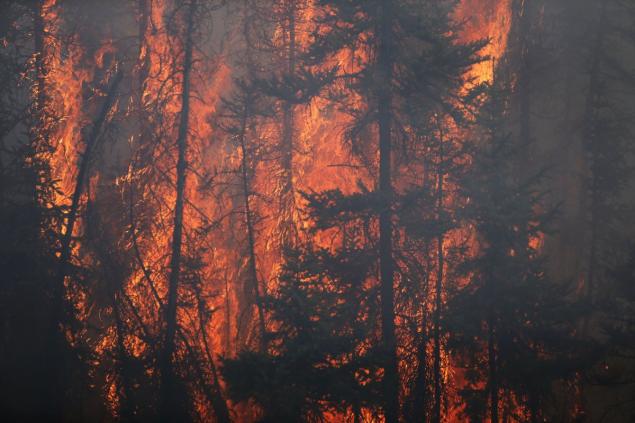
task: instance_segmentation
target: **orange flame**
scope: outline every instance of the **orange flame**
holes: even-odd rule
[[[459,38],[464,42],[471,42],[489,38],[489,43],[484,49],[482,53],[492,60],[480,63],[474,66],[473,75],[478,80],[475,82],[485,82],[493,80],[495,63],[504,55],[507,47],[508,37],[512,21],[511,14],[511,0],[462,0],[455,13],[455,19],[464,25]]]
[[[203,263],[203,296],[208,310],[229,306],[230,310],[224,317],[218,312],[204,328],[198,328],[195,306],[181,307],[178,317],[180,324],[190,335],[205,330],[213,352],[234,353],[229,339],[235,336],[238,323],[239,282],[244,259],[236,247],[234,221],[224,215],[234,203],[235,192],[229,189],[214,197],[208,185],[210,178],[226,168],[237,169],[241,156],[236,147],[222,138],[210,122],[221,98],[231,87],[230,78],[236,70],[219,55],[218,61],[205,68],[206,58],[200,53],[194,75],[189,137],[187,200],[185,215],[186,250],[193,255],[201,252]],[[142,104],[148,123],[154,130],[149,139],[133,138],[132,155],[151,145],[151,160],[132,164],[129,173],[121,178],[123,190],[137,183],[132,213],[141,213],[144,204],[153,206],[143,218],[145,226],[134,228],[143,267],[139,262],[126,284],[124,290],[144,322],[155,331],[160,326],[159,309],[153,290],[163,299],[165,293],[174,197],[174,149],[175,129],[181,104],[177,94],[180,88],[180,77],[177,72],[179,47],[164,25],[168,0],[152,0],[151,24],[146,30],[139,60],[149,60],[149,74],[143,87]],[[372,180],[366,172],[352,165],[343,133],[349,118],[331,107],[325,99],[315,98],[309,105],[295,108],[295,143],[297,151],[294,164],[294,183],[298,191],[340,189],[348,195],[356,190],[358,179],[371,188]],[[52,162],[54,176],[60,180],[61,191],[55,201],[59,205],[66,204],[73,187],[81,140],[80,131],[87,124],[83,86],[93,80],[94,69],[88,66],[84,51],[75,43],[64,53],[56,37],[48,37],[48,51],[51,68],[47,82],[55,100],[56,112],[63,118],[53,129],[56,148]],[[486,38],[492,40],[483,52],[498,61],[505,52],[510,24],[510,0],[462,0],[456,12],[456,20],[465,22],[460,39],[465,42]],[[281,266],[279,248],[273,240],[276,229],[276,214],[281,212],[259,198],[254,206],[264,219],[259,225],[259,238],[256,243],[259,275],[271,289]],[[275,185],[271,180],[271,164],[258,163],[253,187],[264,198],[274,196]],[[47,0],[44,18],[50,35],[59,31],[61,18],[55,0]],[[307,45],[311,17],[316,11],[310,3],[298,21],[299,45]],[[278,129],[270,123],[259,121],[258,136],[271,144],[280,135]],[[493,79],[493,64],[483,63],[475,66],[472,72],[479,83]],[[132,355],[140,356],[148,347],[138,338],[128,338],[125,343]],[[102,66],[104,54],[115,48],[107,41],[94,57],[97,67]],[[343,68],[350,67],[355,61],[344,54],[335,58]],[[111,345],[113,334],[108,333],[98,348],[105,349]],[[113,381],[108,394],[114,410],[117,399]],[[298,227],[307,229],[311,222],[298,215]],[[448,357],[444,356],[446,379],[453,370]],[[333,240],[325,238],[316,241],[327,245]],[[150,288],[147,273],[151,275],[155,286]],[[222,328],[233,327],[229,335]],[[219,229],[208,232],[216,224]],[[456,240],[448,240],[447,248]],[[152,184],[152,190],[143,188]],[[281,37],[279,28],[275,36]]]

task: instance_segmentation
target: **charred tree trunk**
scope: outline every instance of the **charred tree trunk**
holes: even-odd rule
[[[288,247],[292,247],[295,243],[297,236],[294,219],[295,207],[295,194],[293,178],[294,154],[294,146],[295,116],[293,104],[288,100],[283,100],[282,109],[283,114],[281,148],[281,170],[282,174],[280,190],[280,210],[282,218],[281,225],[281,246],[283,250]],[[288,47],[286,69],[288,76],[292,78],[296,72],[296,0],[287,0],[286,6],[286,14],[288,37]]]
[[[523,153],[517,155],[517,162],[519,171],[515,177],[521,185],[526,179],[531,178],[533,158],[533,146],[532,121],[531,117],[532,111],[532,92],[533,58],[535,47],[532,20],[534,16],[537,0],[522,0],[519,11],[520,16],[518,42],[518,66],[517,70],[518,86],[518,101],[519,141],[520,145],[519,151]],[[529,244],[528,227],[519,228],[522,238],[523,254]],[[526,211],[531,209],[530,203],[520,204]]]
[[[136,98],[135,100],[138,113],[139,131],[139,136],[141,144],[146,139],[148,134],[147,121],[144,103],[144,93],[151,65],[149,47],[147,44],[146,36],[150,22],[151,15],[150,4],[151,0],[138,0],[139,29],[138,38],[139,45],[138,58],[138,72],[135,90]]]
[[[222,395],[222,391],[220,386],[218,373],[209,344],[206,331],[206,320],[204,316],[206,313],[204,304],[200,298],[200,292],[197,292],[198,310],[199,324],[206,356],[209,363],[212,376],[212,390],[211,401],[218,423],[230,423],[231,421],[227,405]]]
[[[138,92],[141,100],[143,93],[143,87],[149,72],[150,64],[149,53],[146,49],[146,35],[150,22],[151,15],[150,6],[151,0],[138,0],[139,28],[138,38],[139,40],[139,52],[138,54],[140,61],[141,59],[138,83],[140,88]]]
[[[379,190],[383,203],[379,216],[379,249],[382,345],[385,357],[383,384],[385,418],[387,423],[396,423],[399,418],[399,385],[396,349],[394,301],[394,267],[392,245],[393,241],[392,226],[392,212],[393,190],[391,176],[391,156],[392,144],[391,133],[392,109],[391,105],[392,99],[391,87],[393,71],[393,63],[392,52],[393,44],[392,23],[392,6],[389,1],[384,1],[379,8],[378,37],[378,53],[377,58],[378,72],[377,105],[378,109],[377,122],[379,133]]]
[[[182,253],[183,223],[187,159],[187,142],[189,126],[191,77],[193,50],[193,35],[194,17],[196,9],[196,0],[191,0],[187,14],[182,77],[181,110],[177,141],[178,155],[176,171],[176,200],[174,212],[174,227],[173,231],[167,301],[165,312],[165,320],[166,328],[160,360],[161,396],[160,400],[161,416],[162,420],[169,422],[178,421],[175,386],[176,378],[174,371],[172,360],[175,349],[175,334],[177,330],[177,312],[178,290]]]
[[[182,329],[177,324],[176,333],[184,346],[192,363],[200,386],[204,388],[204,395],[214,410],[219,422],[224,423],[229,423],[230,419],[225,420],[224,416],[228,415],[227,406],[224,400],[217,377],[217,372],[214,362],[210,359],[210,366],[213,378],[211,389],[198,361],[195,352]],[[136,227],[134,215],[134,210],[131,206],[129,212],[132,242],[135,258],[150,288],[153,297],[160,310],[165,306],[157,290],[150,271],[147,267],[144,261],[140,251],[136,236]],[[135,312],[135,316],[140,325],[144,326],[141,317]],[[129,305],[134,312],[134,306],[128,298]],[[130,204],[134,204],[133,197],[133,192],[131,191],[131,199]],[[149,335],[149,330],[144,328],[143,332]],[[210,351],[206,348],[207,355],[211,357]],[[204,338],[204,343],[207,348],[207,342]],[[125,293],[121,292],[125,299]]]
[[[64,372],[69,370],[68,358],[63,357],[63,352],[66,348],[66,341],[63,327],[68,321],[65,294],[65,281],[71,256],[73,231],[79,212],[80,203],[86,181],[88,177],[91,160],[104,124],[115,100],[118,86],[124,74],[119,69],[115,75],[101,109],[85,141],[85,149],[79,160],[79,168],[71,201],[71,206],[66,214],[61,237],[60,257],[59,257],[57,273],[53,281],[52,292],[52,317],[50,321],[52,341],[50,348],[51,356],[60,355],[52,359],[59,368],[58,375],[60,390],[69,383],[65,380],[70,376]],[[65,405],[62,400],[58,400],[57,410],[52,413],[60,412]],[[55,395],[65,396],[66,392],[56,392]]]
[[[248,262],[249,280],[256,304],[258,314],[259,336],[259,350],[263,353],[267,351],[267,344],[265,320],[263,307],[257,271],[254,227],[250,200],[251,194],[251,190],[249,180],[246,142],[247,120],[248,122],[250,97],[248,94],[244,108],[240,126],[239,140],[242,159],[241,166],[241,172],[243,193],[245,220],[248,242]]]
[[[361,411],[359,405],[355,404],[353,407],[353,423],[361,423]]]
[[[29,194],[38,212],[37,227],[31,229],[37,232],[36,237],[45,237],[47,246],[54,248],[57,236],[51,229],[55,227],[51,214],[42,212],[51,206],[51,201],[55,186],[51,173],[51,167],[47,157],[55,150],[51,146],[49,123],[52,120],[48,106],[50,100],[47,81],[49,70],[46,42],[47,31],[45,17],[46,12],[44,0],[33,0],[32,6],[34,53],[34,82],[31,101],[31,124],[29,136],[30,145],[24,158],[30,169],[33,184],[29,186]],[[67,402],[69,388],[73,389],[68,374],[69,363],[68,346],[59,325],[62,321],[63,309],[63,290],[56,289],[58,284],[54,282],[53,286],[42,286],[52,295],[46,304],[48,313],[44,316],[45,333],[47,350],[39,359],[44,358],[49,361],[46,372],[39,373],[37,381],[44,388],[42,400],[49,418],[63,420],[68,407]],[[2,188],[0,196],[4,208],[6,191]],[[0,170],[5,171],[0,163]],[[52,271],[56,271],[54,263]],[[62,287],[64,278],[60,280]]]
[[[418,364],[415,383],[414,390],[410,406],[410,421],[417,422],[423,422],[427,421],[427,409],[426,405],[427,401],[428,379],[427,374],[428,370],[427,337],[426,330],[428,321],[426,317],[427,310],[426,303],[422,308],[424,317],[421,325],[422,329],[421,338],[418,343],[417,348],[417,354]]]
[[[64,287],[64,281],[67,273],[71,252],[71,243],[74,226],[78,217],[80,202],[86,180],[87,179],[93,152],[96,147],[101,130],[113,105],[116,95],[118,86],[123,77],[123,72],[118,70],[108,91],[106,98],[86,140],[85,145],[85,149],[80,159],[79,170],[76,178],[74,191],[72,195],[71,204],[70,208],[66,215],[64,231],[62,235],[58,273],[54,287],[55,291],[54,301],[56,302],[57,313],[54,324],[58,324],[63,321]]]
[[[251,105],[254,100],[251,86],[245,89],[245,95],[238,136],[241,153],[241,172],[246,233],[248,244],[248,274],[250,289],[254,298],[258,316],[259,338],[259,351],[263,353],[267,352],[267,344],[265,316],[257,270],[256,241],[256,237],[251,199],[252,194],[250,180],[247,141],[247,134],[250,116],[252,115]],[[245,16],[244,20],[243,33],[246,45],[246,62],[247,70],[250,74],[254,68],[253,64],[251,40],[249,38],[249,26],[251,22],[250,15],[250,4],[246,0],[243,5]]]
[[[443,249],[444,239],[444,234],[440,233],[437,238],[437,271],[435,289],[434,333],[434,399],[433,422],[441,422],[442,383],[441,378],[441,330],[440,326],[442,302],[442,294],[444,274],[444,262],[445,258]],[[437,214],[440,223],[443,214],[444,190],[444,173],[443,169],[444,165],[443,138],[441,133],[439,148],[439,161],[437,177]]]
[[[223,355],[228,356],[231,354],[232,346],[231,332],[232,328],[231,321],[232,314],[232,310],[230,296],[230,284],[229,279],[227,276],[227,272],[223,272],[225,273],[223,278],[224,282],[225,309],[224,312],[225,323],[224,328],[224,338],[223,342],[224,348]],[[236,336],[239,338],[239,335]]]
[[[600,90],[601,59],[604,42],[606,28],[607,0],[601,0],[598,22],[592,52],[592,57],[588,89],[584,114],[584,125],[583,140],[587,154],[590,175],[587,180],[587,189],[590,194],[589,215],[589,225],[590,235],[588,257],[588,265],[585,290],[587,300],[593,302],[597,269],[597,247],[600,217],[598,211],[600,204],[600,189],[598,189],[598,173],[595,165],[596,157],[599,148],[598,143],[606,141],[598,139],[596,126],[597,120],[597,107]]]
[[[428,421],[428,397],[430,384],[428,377],[428,329],[429,323],[428,316],[428,301],[430,284],[429,273],[423,267],[420,272],[423,276],[421,290],[422,294],[421,307],[421,313],[422,317],[420,325],[420,335],[415,332],[414,337],[417,342],[417,359],[418,363],[416,373],[416,377],[408,411],[408,417],[404,416],[405,421],[420,422],[424,422]],[[429,251],[430,245],[427,240],[422,250],[425,257],[429,257]],[[430,172],[425,172],[424,177],[423,186],[427,186],[428,174]]]

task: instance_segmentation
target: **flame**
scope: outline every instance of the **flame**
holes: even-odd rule
[[[194,72],[188,150],[188,181],[186,186],[185,231],[185,256],[201,256],[202,295],[206,310],[227,309],[227,314],[217,313],[202,327],[196,319],[196,305],[181,306],[178,315],[179,324],[200,349],[204,349],[198,333],[205,330],[213,354],[233,355],[243,303],[239,280],[246,264],[242,252],[237,246],[239,219],[228,217],[228,210],[236,207],[235,176],[225,176],[222,171],[239,169],[241,157],[238,148],[222,136],[209,119],[216,113],[221,98],[229,92],[236,65],[224,59],[232,53],[229,44],[216,61],[199,51]],[[181,46],[166,27],[165,17],[170,11],[170,0],[152,0],[150,20],[139,53],[139,63],[148,62],[148,74],[140,88],[142,117],[151,131],[131,137],[131,164],[127,173],[119,178],[122,195],[130,204],[130,225],[134,238],[127,247],[139,254],[138,260],[123,289],[146,326],[157,336],[161,329],[160,307],[157,300],[165,298],[174,198],[176,127],[181,106],[179,96],[181,77],[177,71]],[[60,44],[58,37],[49,36],[46,48],[50,70],[47,85],[56,115],[62,117],[58,123],[51,123],[55,148],[51,160],[54,176],[59,182],[60,190],[55,199],[56,205],[66,205],[73,188],[81,145],[81,131],[90,121],[84,110],[89,110],[84,94],[85,85],[93,81],[95,69],[103,66],[105,54],[115,52],[113,44],[107,40],[89,61],[77,38],[67,47]],[[308,105],[293,107],[296,151],[293,172],[296,191],[320,191],[338,188],[348,195],[359,189],[357,180],[371,188],[374,179],[352,159],[343,133],[351,118],[331,107],[326,99],[316,97]],[[280,246],[276,239],[280,211],[268,200],[276,195],[273,164],[262,161],[255,168],[254,189],[259,195],[254,201],[254,209],[263,219],[258,222],[256,253],[259,276],[267,290],[274,289],[281,264]],[[459,38],[464,42],[488,38],[492,41],[483,52],[498,61],[505,53],[510,25],[510,0],[462,0],[456,11],[456,20],[465,23]],[[310,1],[301,11],[297,24],[299,50],[308,45],[312,16],[317,12]],[[62,19],[56,0],[46,0],[45,13],[46,31],[53,36],[60,31]],[[263,119],[255,123],[258,137],[270,148],[281,136],[278,126]],[[146,354],[151,346],[138,337],[129,336],[125,341],[128,352],[136,358]],[[471,71],[478,82],[492,81],[493,63],[480,63]],[[364,57],[351,58],[350,53],[341,53],[332,60],[347,70]],[[468,228],[445,240],[444,249],[450,249],[472,235]],[[107,394],[112,410],[118,407],[117,382],[110,378]],[[113,348],[115,334],[110,330],[95,348],[99,353]],[[450,356],[443,354],[445,378],[456,378]],[[313,223],[301,214],[296,214],[293,221],[303,231]],[[315,240],[319,245],[332,246],[333,239],[325,233]],[[277,43],[283,43],[284,31],[278,27],[273,34]],[[404,359],[401,364],[403,372],[413,371]],[[210,180],[222,180],[221,184],[210,187]],[[331,421],[337,421],[343,416],[333,415]]]
[[[485,82],[492,81],[496,64],[506,51],[509,32],[512,24],[511,5],[511,0],[462,0],[455,12],[455,18],[459,23],[463,23],[463,27],[459,37],[462,42],[472,42],[487,38],[489,42],[482,52],[484,56],[488,56],[490,60],[475,65],[472,72],[477,82]]]
[[[61,37],[60,30],[62,19],[59,15],[56,0],[47,0],[43,6],[43,18],[47,35],[45,47],[46,61],[49,68],[46,86],[51,105],[55,109],[53,113],[60,118],[58,123],[48,122],[52,128],[48,128],[54,148],[54,152],[51,161],[54,179],[59,180],[60,191],[54,201],[58,206],[66,203],[74,187],[75,171],[78,161],[81,139],[80,132],[86,120],[83,114],[83,85],[91,80],[91,71],[83,66],[84,61],[83,52],[75,38],[66,46],[62,46],[59,41]]]

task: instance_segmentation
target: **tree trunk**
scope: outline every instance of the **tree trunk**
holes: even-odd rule
[[[399,416],[399,384],[397,363],[394,312],[394,268],[392,246],[392,204],[393,190],[391,176],[391,151],[392,147],[391,132],[391,86],[393,69],[392,48],[392,6],[388,0],[381,3],[379,8],[378,43],[378,52],[377,56],[378,72],[377,105],[378,109],[377,120],[379,135],[379,190],[383,203],[379,216],[379,249],[382,340],[385,359],[383,384],[384,398],[384,412],[387,423],[397,423]]]
[[[531,18],[530,1],[522,1],[521,9],[520,28],[519,58],[518,79],[519,110],[520,132],[520,141],[523,149],[529,149],[532,140],[531,129],[531,62],[530,60],[532,51],[531,32]],[[528,160],[523,160],[522,163],[528,163]]]
[[[47,90],[46,81],[48,71],[46,63],[45,30],[43,0],[35,0],[32,5],[34,50],[34,77],[35,83],[33,87],[31,110],[33,120],[30,130],[30,145],[29,158],[34,169],[34,181],[32,193],[34,204],[46,205],[49,198],[46,179],[51,179],[49,175],[44,174],[42,167],[49,169],[49,165],[42,156],[42,153],[46,153],[51,151],[46,125],[47,120],[46,115]],[[0,162],[0,171],[5,170]],[[3,190],[0,195],[4,196],[5,192]]]
[[[598,139],[595,126],[597,119],[596,109],[600,92],[601,59],[605,36],[607,7],[606,0],[601,0],[597,30],[592,53],[593,54],[589,78],[589,87],[585,106],[584,119],[585,125],[583,138],[590,162],[589,167],[590,175],[588,179],[588,188],[590,192],[589,219],[590,233],[587,278],[585,293],[588,301],[593,302],[594,298],[595,283],[597,268],[597,256],[598,222],[599,217],[597,211],[600,201],[597,186],[598,175],[594,165],[597,143],[604,141]],[[587,325],[585,322],[585,330]]]
[[[532,19],[534,15],[536,0],[523,0],[520,6],[519,39],[518,88],[519,114],[519,138],[521,154],[517,155],[518,172],[515,176],[521,186],[530,176],[533,171],[533,145],[531,121],[532,106],[532,58],[534,47],[532,28]],[[522,250],[516,254],[525,254],[529,245],[529,239],[528,228],[521,226],[520,231]],[[532,205],[525,201],[521,206],[526,210],[531,209]]]
[[[34,180],[31,198],[39,211],[50,206],[51,194],[55,188],[50,173],[50,165],[47,160],[48,154],[52,152],[47,125],[49,119],[47,107],[48,97],[46,82],[49,70],[47,65],[46,30],[44,0],[35,0],[32,4],[35,82],[31,108],[33,114],[32,126],[30,130],[30,149],[28,158],[34,171],[32,175]],[[71,385],[68,374],[69,362],[67,352],[67,344],[63,332],[59,330],[63,308],[63,298],[58,298],[57,279],[55,285],[46,288],[52,290],[53,295],[49,310],[52,312],[46,337],[47,349],[46,355],[51,371],[41,376],[41,384],[46,388],[43,406],[51,419],[64,420],[65,412],[68,408],[68,389]],[[40,228],[32,228],[47,233],[51,223],[48,216],[40,214],[38,222]],[[60,283],[63,287],[63,276]]]
[[[126,422],[130,422],[134,420],[134,416],[132,392],[132,384],[129,376],[130,368],[129,359],[124,340],[124,323],[121,318],[120,302],[119,298],[120,294],[114,291],[112,298],[113,316],[115,320],[117,354],[118,358],[117,360],[118,364],[117,369],[119,373],[119,378],[121,382],[120,407],[120,411],[121,419]]]
[[[281,246],[283,250],[288,247],[292,247],[295,243],[297,236],[294,219],[295,207],[295,195],[293,177],[294,133],[294,123],[295,115],[293,105],[290,101],[283,100],[282,109],[283,115],[283,119],[281,151],[281,165],[282,177],[280,189],[280,206],[281,220],[280,224],[281,236]],[[288,0],[286,13],[286,17],[288,22],[288,38],[287,72],[289,77],[294,77],[296,70],[296,0]]]
[[[177,299],[182,253],[183,222],[187,159],[187,145],[190,105],[191,74],[193,50],[193,34],[194,16],[196,9],[196,0],[191,0],[188,12],[182,75],[183,73],[181,100],[181,110],[177,141],[178,155],[176,171],[176,197],[170,266],[170,271],[167,300],[167,306],[165,312],[166,331],[160,360],[161,396],[160,405],[162,421],[171,422],[179,419],[177,412],[178,404],[175,403],[175,377],[172,360],[175,347],[175,335],[177,328]]]
[[[36,0],[34,3],[33,18],[34,16],[34,30],[33,34],[34,38],[35,56],[36,84],[37,92],[35,110],[40,124],[42,120],[46,101],[46,80],[47,74],[45,44],[45,29],[43,0]]]
[[[84,152],[79,159],[79,168],[71,201],[71,206],[65,217],[65,223],[61,239],[61,247],[57,273],[52,288],[52,313],[50,333],[52,337],[50,348],[53,364],[64,370],[59,372],[59,383],[60,389],[68,385],[67,380],[69,376],[66,372],[70,371],[68,359],[62,356],[64,351],[67,347],[63,326],[67,323],[65,291],[65,281],[71,256],[72,236],[74,228],[78,215],[82,193],[88,176],[93,153],[98,141],[101,130],[113,105],[117,92],[117,88],[123,77],[122,71],[118,70],[108,91],[106,98],[85,142]],[[59,411],[65,406],[61,403],[55,405]],[[56,392],[56,395],[64,396],[66,392]],[[52,357],[57,354],[61,355]]]
[[[535,392],[530,392],[529,395],[529,403],[530,419],[530,423],[538,423],[539,421],[539,411],[538,394]]]
[[[206,398],[212,406],[219,422],[224,423],[230,422],[230,419],[225,420],[224,416],[228,415],[227,407],[222,394],[214,362],[210,359],[210,366],[213,378],[211,390],[195,353],[183,331],[179,326],[176,326],[176,334],[181,340],[195,370],[199,385],[204,388],[204,394]],[[135,258],[149,286],[153,297],[160,311],[165,307],[160,296],[152,279],[150,271],[146,266],[140,252],[136,236],[136,226],[132,206],[130,209],[130,219],[132,242]],[[135,310],[134,306],[130,300],[126,297],[124,292],[121,293],[128,301],[129,305],[133,311],[137,320],[142,327],[147,339],[150,332],[145,326],[141,317]],[[206,340],[204,340],[207,354],[211,357]],[[130,204],[134,204],[132,191]]]
[[[56,302],[57,312],[56,318],[54,323],[58,324],[63,321],[64,287],[64,282],[66,275],[71,253],[71,244],[74,227],[78,216],[78,212],[81,198],[88,174],[93,153],[98,141],[101,130],[112,107],[116,96],[117,88],[123,77],[123,72],[118,70],[109,89],[99,114],[93,125],[85,143],[85,149],[80,159],[79,170],[76,178],[74,191],[72,195],[71,205],[66,217],[66,223],[62,237],[60,254],[59,267],[55,285],[54,284],[55,294],[54,301]]]
[[[442,302],[442,293],[444,273],[444,253],[443,249],[444,239],[444,234],[441,232],[437,238],[437,271],[435,289],[434,333],[434,400],[433,421],[439,423],[441,420],[441,402],[442,398],[441,373],[441,330],[440,325]],[[442,218],[444,195],[444,173],[443,169],[444,165],[443,139],[443,135],[441,132],[440,139],[439,163],[437,174],[437,213],[439,220]]]
[[[47,60],[48,53],[46,43],[46,25],[45,18],[46,12],[43,0],[35,0],[32,4],[34,51],[34,80],[31,109],[32,125],[30,129],[30,145],[28,161],[33,170],[34,183],[32,192],[35,203],[49,208],[55,187],[51,177],[51,168],[47,158],[55,151],[50,142],[50,123],[53,117],[48,109],[47,105],[50,101],[48,97],[47,79],[49,72]],[[46,225],[47,216],[42,216]],[[0,170],[4,167],[0,163]]]
[[[249,106],[250,96],[247,96],[247,100],[244,106],[243,115],[241,121],[239,139],[242,158],[241,170],[245,219],[248,241],[248,263],[249,279],[256,304],[258,313],[259,335],[259,351],[263,353],[267,352],[267,344],[265,320],[263,307],[258,278],[256,263],[255,238],[254,228],[250,201],[251,191],[249,182],[246,137],[247,123],[249,112]]]
[[[418,365],[416,375],[415,385],[409,411],[411,420],[407,421],[419,422],[423,422],[427,421],[426,417],[427,413],[426,404],[426,400],[428,385],[427,372],[428,368],[427,363],[428,358],[427,353],[427,342],[426,335],[427,319],[424,314],[424,318],[422,324],[422,331],[421,338],[418,343],[417,352]],[[425,306],[423,307],[423,313],[428,313]]]
[[[219,378],[217,370],[207,337],[205,328],[206,326],[204,303],[200,300],[200,293],[197,292],[197,295],[199,324],[205,351],[210,367],[212,375],[212,394],[211,398],[212,406],[215,412],[218,423],[229,423],[230,421],[229,411],[226,403],[222,395],[221,387],[219,382]]]
[[[147,139],[148,133],[147,122],[147,118],[143,101],[145,88],[150,70],[151,62],[149,48],[147,44],[146,36],[150,20],[150,13],[151,15],[149,0],[139,0],[138,4],[139,24],[138,31],[139,29],[138,38],[139,45],[138,58],[139,62],[138,64],[137,87],[134,87],[136,96],[135,100],[138,114],[139,132],[139,141],[142,146]]]
[[[151,63],[149,57],[149,52],[146,48],[146,35],[150,21],[151,14],[149,0],[138,0],[139,28],[138,39],[139,37],[139,49],[138,56],[141,61],[139,69],[139,76],[138,81],[139,87],[138,92],[139,98],[139,104],[141,104],[145,82],[150,71],[150,67]]]
[[[499,391],[498,380],[497,363],[495,334],[494,323],[494,317],[490,315],[488,319],[488,374],[489,372],[488,381],[488,386],[490,398],[490,409],[491,423],[498,423],[499,419],[499,404],[498,389]]]
[[[246,138],[249,120],[251,113],[250,105],[253,100],[251,88],[247,88],[243,106],[239,132],[239,141],[241,152],[241,170],[245,221],[248,243],[248,267],[250,288],[257,308],[258,316],[259,338],[259,351],[264,354],[267,350],[267,343],[265,317],[257,270],[255,239],[256,238],[251,203],[251,194],[250,178],[248,172],[249,163],[246,142]],[[246,0],[243,5],[245,14],[243,31],[246,42],[246,51],[247,71],[251,72],[253,69],[251,46],[249,39],[249,26],[250,20],[248,16],[250,12],[250,5]],[[292,167],[292,162],[288,164]]]

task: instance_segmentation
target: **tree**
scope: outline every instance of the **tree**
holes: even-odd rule
[[[525,148],[515,143],[505,130],[504,89],[494,84],[480,114],[479,123],[483,129],[482,137],[476,142],[470,170],[466,175],[465,194],[470,201],[464,212],[466,218],[474,224],[477,232],[477,250],[474,257],[463,265],[470,282],[453,293],[446,319],[450,330],[450,345],[460,362],[465,363],[467,379],[471,382],[463,391],[467,415],[474,421],[480,421],[488,417],[494,422],[506,419],[510,411],[506,403],[502,417],[501,394],[506,393],[508,400],[524,406],[531,421],[540,421],[542,408],[553,381],[571,378],[581,359],[575,354],[573,333],[576,309],[567,299],[566,285],[559,286],[547,279],[540,251],[540,237],[547,231],[550,214],[541,211],[540,194],[536,189],[541,174],[525,179],[516,173],[516,164]],[[476,387],[479,380],[486,380],[485,387]]]
[[[177,139],[178,153],[176,172],[176,201],[174,211],[174,224],[173,229],[167,302],[165,313],[165,334],[159,364],[161,379],[160,417],[166,422],[178,420],[184,418],[182,406],[177,400],[176,377],[173,366],[173,356],[175,349],[175,337],[177,330],[177,298],[180,279],[183,235],[183,212],[184,204],[187,162],[186,161],[190,104],[191,75],[193,58],[193,40],[194,22],[197,6],[196,0],[191,0],[188,5],[186,14],[183,58],[182,67],[181,106]]]
[[[340,251],[332,252],[325,248],[309,247],[288,251],[276,294],[265,298],[273,329],[270,335],[273,353],[244,352],[235,359],[225,359],[223,371],[231,398],[239,402],[252,400],[262,408],[261,422],[288,421],[320,421],[326,412],[347,414],[351,413],[359,420],[361,407],[374,408],[377,404],[378,362],[373,349],[364,349],[372,324],[372,297],[365,282],[373,260],[371,251],[356,248],[353,237]],[[312,197],[316,213],[329,212],[320,206],[327,195]]]
[[[596,19],[589,43],[589,74],[583,118],[581,125],[582,145],[586,156],[585,183],[586,196],[582,206],[586,211],[588,230],[588,256],[585,280],[586,297],[591,301],[596,300],[598,282],[602,280],[606,268],[611,266],[609,241],[614,235],[613,227],[624,219],[620,196],[626,185],[633,170],[626,159],[633,153],[633,147],[628,143],[632,134],[628,114],[631,110],[621,101],[619,92],[633,88],[635,83],[621,59],[605,51],[608,43],[630,42],[631,49],[635,43],[628,39],[627,31],[623,31],[620,24],[614,28],[608,24],[611,14],[627,15],[633,12],[632,7],[618,2],[605,0],[598,2]]]
[[[324,0],[316,2],[325,12],[317,19],[318,28],[311,51],[317,63],[341,55],[351,56],[353,65],[339,73],[345,87],[339,94],[350,102],[342,104],[342,109],[351,114],[352,122],[347,134],[353,151],[367,156],[367,163],[374,163],[378,151],[378,167],[370,166],[376,177],[376,191],[381,201],[374,213],[377,218],[379,277],[381,308],[381,343],[384,354],[384,411],[387,422],[396,422],[399,418],[399,385],[395,309],[394,207],[398,197],[393,187],[399,175],[395,170],[398,155],[393,151],[399,140],[405,145],[415,143],[417,131],[430,124],[430,118],[438,109],[457,118],[461,107],[458,92],[463,85],[466,71],[479,60],[477,53],[483,43],[461,44],[451,35],[453,27],[450,17],[455,2],[355,1]],[[416,116],[415,130],[408,132],[405,123],[409,116]],[[352,98],[361,98],[361,104],[353,102]]]
[[[606,311],[607,322],[603,327],[602,335],[608,336],[610,341],[606,343],[605,357],[589,372],[589,377],[592,383],[602,387],[612,389],[612,397],[608,407],[602,410],[604,418],[631,419],[635,416],[635,404],[633,400],[633,385],[635,378],[635,374],[633,366],[633,347],[635,339],[635,288],[635,247],[631,244],[626,248],[628,252],[625,259],[608,272],[611,283],[610,289],[614,295],[601,308]]]
[[[280,53],[274,53],[273,74],[269,79],[261,82],[261,88],[263,92],[279,102],[281,117],[280,139],[277,149],[279,155],[280,177],[276,191],[280,216],[278,224],[281,251],[285,248],[293,246],[298,240],[298,233],[295,220],[297,219],[296,190],[294,180],[294,156],[299,147],[296,124],[296,110],[298,105],[310,102],[310,97],[303,96],[297,97],[298,88],[302,94],[302,72],[306,70],[306,65],[304,61],[303,48],[300,38],[300,32],[303,25],[302,16],[308,7],[307,0],[274,0],[271,5],[270,19],[281,33],[280,39],[264,47]]]
[[[271,116],[266,110],[273,105],[262,94],[255,82],[262,72],[258,59],[258,52],[254,43],[254,32],[261,30],[256,2],[245,0],[241,6],[241,40],[244,44],[241,51],[244,59],[240,64],[241,75],[234,78],[234,90],[229,98],[223,98],[216,124],[229,137],[228,144],[239,151],[240,163],[238,170],[230,163],[229,174],[238,178],[240,197],[238,212],[244,217],[244,232],[246,256],[246,283],[240,290],[246,300],[245,309],[240,311],[238,319],[237,339],[243,339],[252,321],[253,306],[257,313],[256,321],[257,327],[258,351],[263,352],[267,350],[267,341],[265,314],[262,298],[265,288],[259,277],[257,243],[260,236],[257,225],[261,218],[254,198],[259,194],[254,186],[256,170],[262,162],[270,156],[260,134],[263,118]]]

